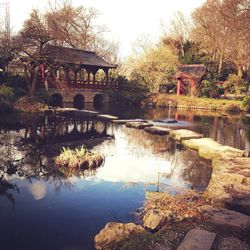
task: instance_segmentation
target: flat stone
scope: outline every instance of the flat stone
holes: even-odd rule
[[[153,124],[146,122],[128,122],[127,124],[126,122],[126,127],[130,128],[143,129],[146,127],[150,127],[154,125]]]
[[[181,243],[178,247],[177,250],[209,250],[211,249],[216,236],[216,234],[212,232],[209,232],[205,230],[196,229],[192,229],[187,233],[185,237]]]
[[[110,120],[110,121],[118,119],[118,117],[106,114],[100,114],[96,116],[99,118],[105,120]]]
[[[98,114],[98,112],[86,110],[76,110],[74,113],[75,116],[78,117],[96,117]]]
[[[204,195],[209,199],[210,199],[212,204],[218,206],[225,206],[225,203],[229,204],[234,202],[236,199],[241,200],[244,196],[244,204],[249,203],[250,197],[250,158],[241,157],[232,158],[218,159],[213,160],[212,165],[213,169],[211,179],[207,188]],[[238,209],[240,209],[240,203],[238,203]]]
[[[204,146],[215,147],[220,146],[221,144],[215,141],[211,138],[198,138],[200,139],[195,139],[185,140],[181,142],[185,147],[196,150],[198,151],[200,147]]]
[[[244,151],[228,146],[224,146],[219,144],[217,147],[215,143],[214,146],[207,145],[201,146],[199,148],[199,156],[204,158],[207,159],[212,159],[210,160],[221,158],[236,157],[240,157],[244,155]]]
[[[164,224],[167,218],[167,217],[153,210],[148,210],[150,211],[147,211],[143,218],[143,224],[145,228],[152,230],[157,230],[161,228]]]
[[[78,111],[78,109],[74,108],[56,108],[55,110],[54,108],[54,113],[56,114],[69,115],[74,114],[75,111]]]
[[[140,119],[132,119],[122,120],[118,119],[120,120],[114,120],[111,122],[118,124],[125,124],[129,122],[146,122],[146,120]]]
[[[207,206],[203,206],[199,207],[199,211],[203,213],[204,218],[208,220],[208,221],[218,225],[222,226],[223,228],[228,227],[228,229],[233,230],[231,229],[238,230],[245,230],[250,228],[250,216],[245,215],[235,211],[229,210],[225,208],[215,208],[211,206],[205,205]]]
[[[128,223],[126,224],[120,223],[111,222],[106,224],[105,228],[103,229],[96,235],[94,240],[95,244],[95,249],[99,250],[102,249],[109,249],[109,247],[118,242],[129,237],[132,234],[136,234],[146,232],[144,228],[143,227],[139,225],[135,225],[134,223]]]
[[[149,133],[155,135],[165,135],[170,134],[168,133],[172,130],[171,129],[157,126],[153,126],[149,127],[145,127],[145,129],[144,130]]]
[[[174,119],[165,119],[163,120],[155,120],[155,122],[168,123],[177,123],[178,121]]]
[[[196,132],[184,129],[180,129],[176,130],[171,130],[169,134],[171,135],[169,136],[178,141],[194,139],[202,138],[203,136],[202,134],[196,133]]]

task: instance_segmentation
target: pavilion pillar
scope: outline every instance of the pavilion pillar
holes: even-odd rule
[[[192,79],[190,79],[191,83],[191,96],[195,96],[196,94],[196,80]]]
[[[177,84],[177,95],[180,95],[181,81],[182,80],[178,79]]]

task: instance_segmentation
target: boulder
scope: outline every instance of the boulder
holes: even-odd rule
[[[150,127],[154,125],[153,124],[146,122],[128,122],[127,124],[126,122],[126,127],[130,128],[143,129],[146,127]]]
[[[144,216],[143,219],[143,223],[144,227],[153,231],[160,229],[163,226],[167,219],[167,217],[161,214],[160,213],[153,210],[148,210]]]
[[[203,136],[203,135],[189,130],[183,129],[177,129],[179,130],[174,130],[170,131],[170,137],[171,137],[176,140],[178,141],[194,139],[202,138]]]
[[[225,203],[229,204],[234,202],[236,200],[242,200],[242,197],[244,197],[244,202],[241,204],[249,204],[250,196],[250,158],[239,157],[237,158],[215,159],[212,163],[213,170],[211,179],[207,188],[204,195],[210,199],[212,204],[218,206],[225,206]],[[240,202],[238,202],[238,206],[240,206]]]
[[[133,223],[127,223],[127,224],[111,222],[106,224],[105,228],[100,231],[95,237],[94,241],[95,243],[95,247],[97,250],[102,249],[106,249],[115,244],[127,238],[132,234],[137,234],[145,232],[145,230],[142,226],[138,225],[136,225]]]
[[[216,234],[212,232],[209,232],[205,230],[197,229],[193,229],[188,232],[183,240],[179,246],[178,246],[177,250],[209,250],[211,249],[216,236]]]
[[[220,226],[224,229],[235,230],[239,231],[240,230],[244,231],[245,230],[250,229],[250,216],[245,215],[235,211],[229,210],[225,208],[215,208],[211,206],[207,205],[199,207],[199,211],[203,214],[204,218],[210,222]]]
[[[157,126],[152,126],[150,127],[145,127],[144,130],[149,133],[155,135],[165,135],[170,134],[168,133],[172,130],[171,129]]]

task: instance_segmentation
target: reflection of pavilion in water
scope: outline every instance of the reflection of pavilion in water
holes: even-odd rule
[[[155,110],[151,109],[145,118],[154,120],[165,119],[174,119],[178,121],[190,122],[184,126],[178,127],[178,124],[172,124],[177,128],[187,128],[203,134],[206,137],[212,138],[222,144],[249,151],[250,149],[250,119],[246,118],[247,117],[237,115],[223,116],[219,113],[209,111],[191,110],[178,110],[174,109],[162,110]]]
[[[104,121],[90,120],[65,119],[61,117],[57,117],[51,118],[45,117],[45,119],[36,123],[26,127],[25,132],[24,138],[38,144],[58,143],[74,141],[90,139],[95,138],[103,138],[112,137],[112,131],[109,135],[108,130],[110,124]]]

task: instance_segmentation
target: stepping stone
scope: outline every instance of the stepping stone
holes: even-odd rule
[[[203,136],[203,135],[189,130],[183,129],[177,129],[179,130],[174,130],[170,131],[170,137],[171,137],[176,140],[179,141],[185,140],[194,139],[202,138]]]
[[[181,144],[188,148],[193,149],[198,151],[200,147],[204,146],[215,147],[220,146],[221,144],[215,141],[211,138],[200,138],[198,139],[193,139],[187,140],[183,140]]]
[[[98,112],[86,110],[76,110],[74,113],[75,116],[78,117],[96,117],[98,114]]]
[[[212,232],[209,232],[205,230],[196,229],[192,229],[187,233],[185,237],[181,243],[178,247],[177,250],[209,250],[211,249],[216,236],[216,234]]]
[[[207,205],[198,208],[199,211],[203,213],[204,218],[210,222],[221,226],[224,229],[232,230],[233,229],[238,231],[241,230],[245,231],[243,230],[249,229],[250,225],[250,216],[245,215],[235,211],[229,210],[225,208],[215,208],[211,206]]]
[[[113,120],[117,120],[118,118],[118,117],[110,115],[104,114],[99,114],[98,116],[97,114],[97,118],[99,118],[105,120],[111,120],[109,121]]]
[[[125,124],[129,122],[146,122],[146,120],[140,119],[128,119],[126,120],[114,120],[111,122],[118,124]]]
[[[130,128],[143,129],[146,127],[150,127],[154,125],[153,124],[146,122],[128,122],[127,124],[126,122],[126,127]]]
[[[157,126],[154,126],[150,127],[145,127],[145,129],[144,130],[149,133],[155,135],[165,135],[170,134],[168,133],[172,130],[171,129]]]
[[[166,119],[164,120],[155,120],[155,122],[168,123],[177,123],[178,121],[174,119]]]

